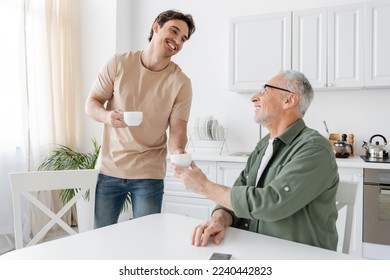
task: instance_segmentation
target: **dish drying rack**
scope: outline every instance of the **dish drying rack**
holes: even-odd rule
[[[187,144],[187,149],[191,150],[194,152],[200,152],[211,153],[215,152],[221,155],[225,151],[228,155],[229,151],[227,145],[228,128],[224,128],[223,133],[218,139],[213,139],[210,134],[205,135],[205,134],[201,135],[198,133],[194,133],[195,129],[201,129],[206,130],[206,127],[192,127],[189,136],[189,140]]]

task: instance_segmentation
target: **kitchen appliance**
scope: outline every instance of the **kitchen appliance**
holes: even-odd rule
[[[379,134],[375,134],[370,138],[369,143],[368,143],[364,141],[362,147],[366,148],[366,152],[365,156],[361,156],[362,159],[367,162],[377,162],[390,163],[390,159],[389,158],[388,153],[386,150],[387,141],[385,137],[384,136]],[[384,144],[382,145],[379,144],[379,141],[376,141],[374,145],[372,142],[375,137],[381,137],[383,140]]]
[[[390,259],[390,170],[378,169],[364,169],[363,205],[363,257],[375,259]]]
[[[331,144],[336,157],[339,158],[346,158],[350,157],[354,155],[354,147],[353,149],[354,141],[354,134],[349,134],[329,133],[328,139]]]
[[[347,136],[346,134],[342,134],[342,139],[337,141],[334,141],[333,144],[334,145],[333,149],[335,153],[336,158],[347,158],[351,155],[353,154],[353,148],[351,144],[347,142]]]

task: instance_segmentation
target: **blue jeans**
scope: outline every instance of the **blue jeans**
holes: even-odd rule
[[[164,192],[164,181],[161,179],[122,179],[100,174],[99,175],[96,190],[95,213],[95,228],[98,228],[117,223],[118,219],[123,207],[127,194],[130,193],[131,197],[131,204],[134,218],[161,212],[163,194]]]

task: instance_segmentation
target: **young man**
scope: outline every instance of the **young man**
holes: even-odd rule
[[[248,159],[247,164],[232,188],[212,183],[193,162],[190,170],[173,165],[176,176],[181,179],[188,188],[207,197],[219,204],[214,211],[210,220],[198,226],[194,231],[193,244],[205,246],[211,236],[214,236],[214,243],[219,244],[223,238],[226,227],[233,226],[256,232],[332,250],[336,250],[338,238],[336,227],[337,211],[335,204],[335,197],[339,180],[338,171],[334,153],[328,140],[314,130],[307,127],[302,119],[313,98],[313,91],[311,85],[303,74],[295,71],[284,71],[270,80],[252,99],[255,109],[254,121],[265,126],[271,132],[260,141]]]
[[[184,153],[187,140],[187,124],[189,116],[192,97],[191,81],[171,59],[175,55],[180,52],[184,44],[195,31],[195,25],[191,15],[187,15],[174,10],[168,10],[159,14],[152,25],[148,47],[144,51],[130,52],[119,55],[114,55],[103,67],[92,87],[86,102],[85,109],[86,113],[95,120],[104,124],[99,175],[96,191],[95,222],[96,228],[116,223],[128,192],[131,196],[133,218],[161,212],[163,189],[163,180],[165,176],[166,166],[167,145],[171,154]],[[126,111],[143,111],[143,120],[139,126],[127,126],[122,115]],[[165,133],[169,127],[169,142]]]

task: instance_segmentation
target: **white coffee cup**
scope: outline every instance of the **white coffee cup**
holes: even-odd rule
[[[172,154],[170,157],[171,163],[175,164],[176,165],[184,168],[188,168],[191,164],[192,160],[192,158],[191,154],[185,153],[187,154]]]
[[[141,111],[127,111],[123,113],[124,115],[124,119],[125,123],[129,126],[139,126],[141,123],[143,119],[143,112]]]

